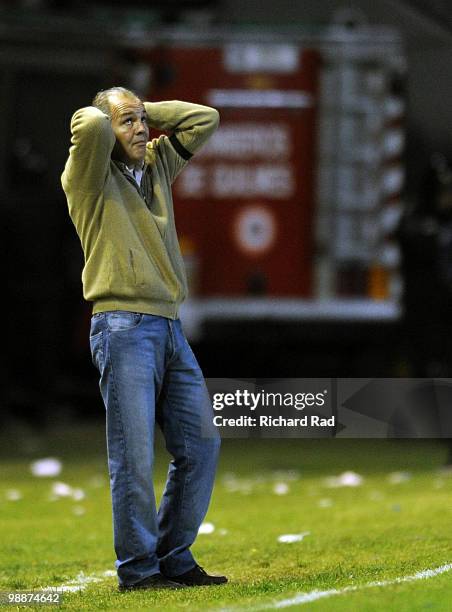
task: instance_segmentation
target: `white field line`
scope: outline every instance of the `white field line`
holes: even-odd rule
[[[116,572],[112,570],[107,570],[101,573],[86,575],[82,572],[81,572],[73,579],[63,585],[55,586],[48,586],[43,588],[42,591],[61,592],[76,592],[84,590],[89,584],[98,583],[103,581],[107,577],[115,576]]]
[[[291,598],[274,602],[246,608],[248,611],[255,612],[259,610],[276,609],[299,605],[315,601],[320,599],[374,587],[381,587],[432,578],[452,570],[452,562],[433,569],[424,570],[411,575],[396,578],[391,580],[375,581],[366,584],[354,586],[350,585],[339,589],[323,590],[325,591],[316,590],[306,593],[300,593]],[[96,574],[86,575],[81,571],[76,578],[62,585],[44,587],[42,591],[63,592],[76,592],[84,590],[89,584],[98,583],[104,581],[106,577],[116,576],[116,572],[109,570]],[[231,608],[223,608],[223,612],[232,611],[236,612],[245,608],[236,607]]]
[[[374,587],[381,587],[431,578],[452,570],[452,562],[433,569],[424,570],[412,575],[395,578],[391,580],[376,581],[361,585],[354,586],[350,585],[340,589],[333,589],[321,591],[316,590],[306,593],[300,593],[289,599],[282,600],[259,605],[246,608],[247,611],[254,612],[261,610],[276,609],[294,606],[312,602],[320,599]],[[245,609],[239,607],[235,608],[229,608],[223,609],[223,612],[238,612]]]

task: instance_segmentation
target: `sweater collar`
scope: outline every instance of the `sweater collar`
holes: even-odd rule
[[[125,163],[118,160],[113,160],[116,165],[124,172],[126,172],[133,176],[134,170],[138,170],[140,172],[144,172],[146,167],[146,164],[144,160],[140,168],[128,167]]]
[[[147,165],[144,160],[141,168],[137,169],[133,167],[132,168],[128,167],[125,163],[118,160],[113,160],[114,162],[124,175],[130,178],[139,186],[141,185],[141,181],[144,174],[146,170]]]

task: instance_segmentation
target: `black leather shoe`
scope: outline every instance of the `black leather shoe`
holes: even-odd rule
[[[176,589],[185,588],[185,585],[178,583],[171,581],[173,580],[168,579],[161,574],[157,573],[148,577],[137,583],[129,585],[119,585],[119,591],[128,591],[148,589]]]
[[[173,577],[169,577],[170,581],[187,586],[205,586],[225,584],[228,581],[226,576],[218,576],[208,575],[203,568],[197,565],[195,567],[183,574]]]

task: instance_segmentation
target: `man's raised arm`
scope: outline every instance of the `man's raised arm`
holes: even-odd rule
[[[178,173],[197,150],[204,144],[217,128],[219,124],[219,112],[215,109],[207,106],[175,100],[158,102],[144,102],[150,128],[151,127],[172,133],[168,139],[158,140],[159,146],[162,142],[166,149],[167,156],[172,163],[170,168],[171,180],[174,180]],[[167,143],[171,143],[171,149]]]
[[[97,108],[91,106],[77,110],[74,114],[71,121],[72,144],[62,177],[63,188],[87,193],[93,193],[98,192],[103,188],[110,163],[111,155],[115,142],[115,136],[111,126],[111,119]]]

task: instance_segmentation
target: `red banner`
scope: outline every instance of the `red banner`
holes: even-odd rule
[[[315,151],[315,128],[319,55],[315,50],[304,50],[295,45],[275,44],[234,43],[216,48],[169,46],[146,52],[145,56],[152,66],[153,81],[150,100],[179,99],[213,106],[220,111],[221,125],[203,149],[195,155],[175,183],[174,189],[177,230],[188,265],[192,291],[204,296],[286,295],[311,296]]]

